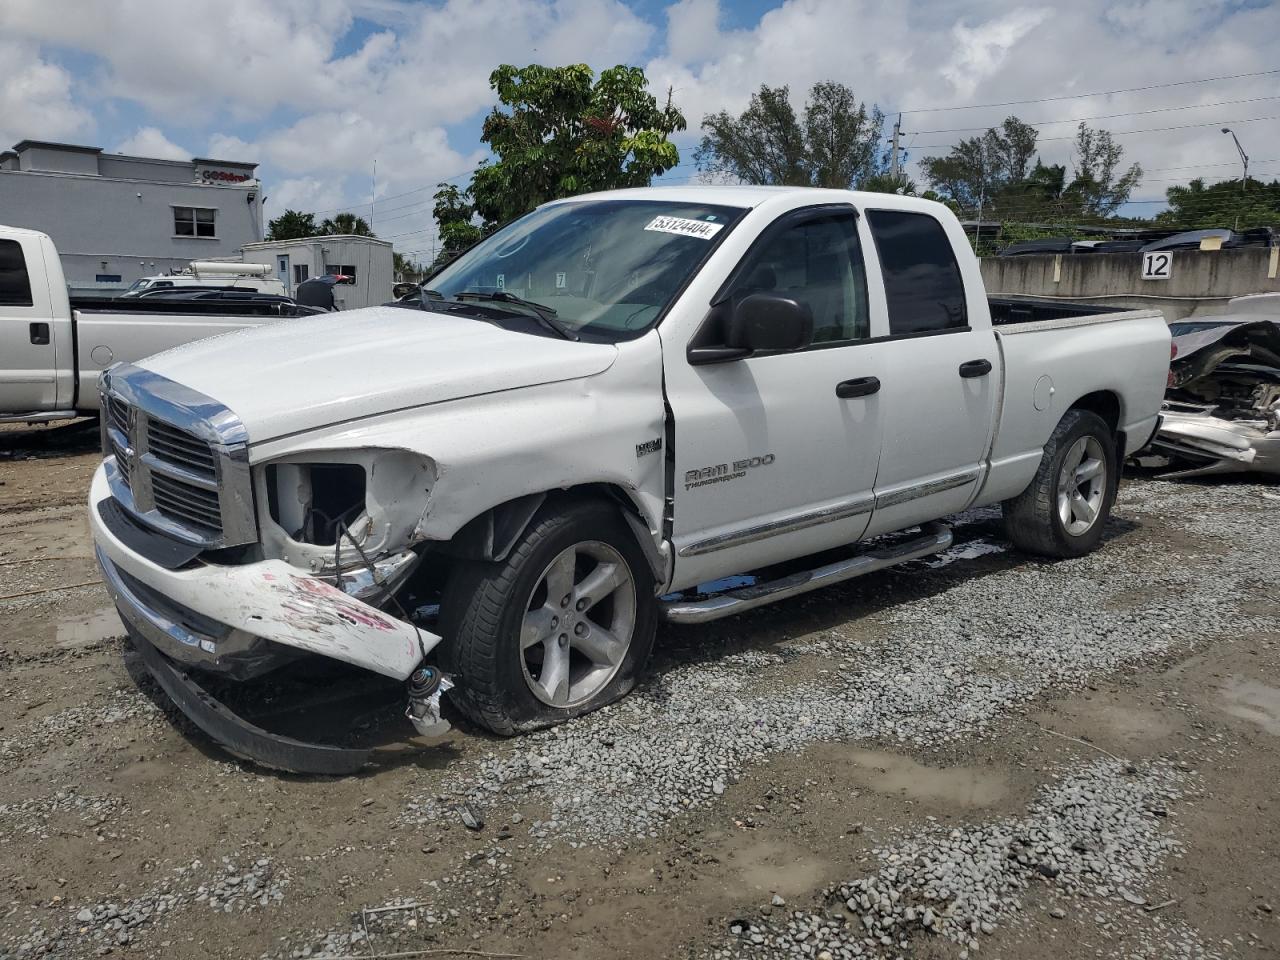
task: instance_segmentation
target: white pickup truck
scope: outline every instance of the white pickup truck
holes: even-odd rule
[[[421,733],[440,731],[440,690],[470,719],[502,735],[553,724],[618,699],[636,683],[660,621],[694,625],[937,551],[951,543],[942,518],[973,506],[1002,503],[1012,542],[1048,557],[1076,557],[1099,545],[1125,456],[1144,446],[1156,428],[1169,365],[1169,332],[1157,311],[1085,313],[1081,307],[987,302],[976,260],[957,219],[941,204],[900,196],[811,189],[701,186],[626,190],[552,202],[502,229],[434,276],[416,309],[385,307],[280,323],[188,346],[103,375],[103,463],[93,479],[89,509],[98,558],[122,616],[154,675],[195,722],[233,751],[288,770],[338,772],[360,765],[362,751],[285,739],[233,714],[206,689],[210,674],[235,687],[304,658],[327,658],[405,682],[409,716]]]
[[[35,422],[69,418],[98,410],[97,377],[113,363],[133,361],[187,342],[289,316],[315,312],[289,303],[193,302],[95,299],[70,300],[57,250],[48,234],[0,225],[0,422]]]

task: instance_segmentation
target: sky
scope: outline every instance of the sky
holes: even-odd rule
[[[640,65],[660,98],[670,88],[690,127],[676,138],[683,162],[662,179],[682,183],[698,176],[691,159],[704,115],[722,109],[741,111],[760,84],[789,85],[797,109],[815,81],[840,81],[893,117],[901,110],[911,174],[920,160],[1013,114],[1040,125],[1042,160],[1069,164],[1076,118],[1110,129],[1147,174],[1124,213],[1147,214],[1160,210],[1166,187],[1198,175],[1210,180],[1239,177],[1239,157],[1222,125],[1233,127],[1251,158],[1251,176],[1280,178],[1280,0],[1073,0],[1049,4],[937,0],[639,0],[220,0],[215,4],[166,0],[4,0],[0,5],[0,147],[28,138],[90,144],[116,152],[181,159],[198,156],[259,162],[268,219],[291,207],[326,215],[347,208],[373,220],[374,230],[403,251],[427,260],[432,251],[431,194],[439,180],[462,184],[487,153],[479,139],[482,119],[496,103],[487,76],[500,63]]]

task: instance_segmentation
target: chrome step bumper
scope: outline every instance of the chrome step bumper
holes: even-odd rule
[[[853,557],[771,581],[740,588],[697,601],[677,600],[659,602],[661,615],[666,621],[679,624],[698,624],[745,612],[758,607],[948,549],[953,539],[951,529],[943,523],[933,522],[922,526],[920,535],[908,541],[868,551]]]

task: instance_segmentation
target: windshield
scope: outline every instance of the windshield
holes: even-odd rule
[[[640,200],[600,200],[564,203],[537,210],[493,234],[429,280],[426,286],[447,300],[469,293],[516,297],[553,309],[556,322],[573,333],[610,341],[633,338],[652,325],[731,223],[744,211],[738,208],[703,204]],[[496,300],[490,305],[513,311],[522,308]]]

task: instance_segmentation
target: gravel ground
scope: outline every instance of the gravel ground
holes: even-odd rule
[[[952,549],[951,556],[914,565],[920,597],[891,607],[870,618],[882,631],[875,639],[837,627],[768,653],[707,650],[707,660],[666,670],[644,690],[583,720],[528,737],[452,773],[443,790],[409,801],[406,817],[415,823],[435,822],[462,800],[481,808],[510,802],[546,804],[551,814],[528,827],[533,839],[608,842],[618,837],[655,836],[664,823],[688,810],[711,804],[754,763],[830,740],[879,739],[926,748],[984,733],[993,721],[1048,689],[1083,685],[1092,677],[1184,653],[1216,638],[1280,629],[1279,611],[1242,617],[1239,607],[1269,590],[1280,530],[1258,536],[1255,514],[1267,488],[1243,486],[1207,490],[1146,483],[1124,489],[1116,512],[1138,518],[1156,511],[1176,512],[1206,541],[1185,554],[1142,542],[1116,542],[1082,559],[1052,563],[1027,562],[933,592],[935,571],[949,560],[988,554],[998,546],[980,537]],[[799,659],[822,663],[813,679],[783,683]],[[992,522],[992,510],[959,517],[960,529]],[[854,592],[875,591],[869,580]]]
[[[961,960],[1023,909],[1026,889],[1048,885],[1059,902],[1049,912],[1054,919],[1065,919],[1069,913],[1089,913],[1098,899],[1136,908],[1155,907],[1142,894],[1150,877],[1170,855],[1181,856],[1182,846],[1162,825],[1188,787],[1189,776],[1165,762],[1139,768],[1120,761],[1102,760],[1067,773],[1044,790],[1022,818],[997,820],[967,828],[924,830],[873,852],[880,865],[877,872],[827,888],[823,913],[775,910],[781,917],[767,922],[733,921],[728,929],[736,943],[707,955],[720,960],[742,957],[848,958],[891,955],[911,949],[913,940],[939,935],[960,946]],[[1157,957],[1216,958],[1191,931],[1160,929],[1154,919],[1145,943]],[[785,899],[774,895],[770,907],[785,908]]]

